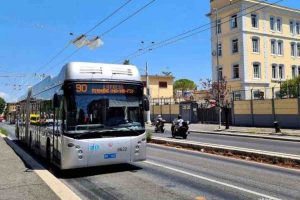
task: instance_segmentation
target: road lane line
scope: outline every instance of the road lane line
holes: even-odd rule
[[[153,165],[159,167],[177,172],[190,176],[207,181],[214,183],[231,188],[237,190],[242,191],[247,193],[252,194],[269,199],[276,200],[281,200],[278,198],[274,197],[257,192],[247,189],[230,184],[219,181],[205,177],[198,175],[194,174],[181,170],[171,167],[160,164],[154,162],[148,161],[142,161],[145,163]]]
[[[215,154],[193,150],[186,149],[173,147],[165,146],[157,144],[152,143],[148,143],[147,146],[154,148],[157,147],[161,148],[165,150],[173,150],[186,152],[196,154],[200,156],[204,156],[202,155],[214,157],[219,159],[223,159],[233,161],[237,161],[244,162],[248,164],[255,165],[260,165],[266,167],[273,168],[281,170],[289,171],[294,173],[295,172],[299,173],[300,171],[300,169],[291,168],[283,167],[281,166],[264,163],[252,161],[231,157],[224,156]]]

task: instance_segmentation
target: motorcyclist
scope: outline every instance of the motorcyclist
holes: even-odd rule
[[[177,123],[179,129],[183,124],[184,120],[183,120],[181,115],[178,115],[177,119],[176,123],[177,121]]]
[[[163,120],[162,116],[160,115],[158,115],[156,119],[156,122],[159,122]]]
[[[158,115],[155,121],[155,128],[156,126],[155,131],[156,133],[159,129],[161,132],[164,132],[164,128],[163,130],[165,120],[163,119],[161,115]]]
[[[155,124],[157,128],[160,123],[161,122],[163,122],[164,121],[161,115],[158,115],[155,121]]]

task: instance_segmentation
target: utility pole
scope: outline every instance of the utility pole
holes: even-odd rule
[[[221,130],[221,119],[222,113],[220,99],[221,101],[220,94],[220,77],[221,79],[220,75],[219,62],[219,30],[218,13],[218,9],[216,8],[212,10],[214,10],[215,11],[216,15],[216,33],[217,49],[216,53],[217,52],[216,56],[217,60],[217,79],[218,89],[217,87],[218,95],[218,99],[219,113],[218,111],[219,115],[219,128],[217,129]]]
[[[150,114],[151,106],[151,101],[149,81],[148,70],[148,63],[146,62],[145,70],[146,76],[146,89],[147,97],[150,103],[149,104],[150,108],[148,112],[147,110],[147,123],[150,124],[151,124],[151,112]]]

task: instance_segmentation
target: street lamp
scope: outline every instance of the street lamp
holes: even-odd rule
[[[218,100],[219,112],[218,111],[219,115],[219,125],[218,129],[221,130],[221,115],[222,113],[220,101],[221,97],[220,99],[220,77],[219,60],[219,28],[218,24],[219,26],[218,17],[218,9],[216,8],[211,9],[215,12],[216,18],[216,43],[217,43],[216,47],[216,51],[217,67],[217,80],[218,88],[217,86],[218,98],[217,96]]]
[[[146,83],[146,94],[149,101],[150,103],[151,101],[150,86],[149,78],[148,73],[148,63],[147,61],[145,67]],[[149,104],[150,108],[148,112],[147,110],[147,123],[150,124],[151,124],[151,103]],[[145,50],[144,49],[144,46],[145,42],[143,41],[141,41],[141,43],[142,47],[138,50],[141,51]],[[151,42],[151,45],[149,49],[147,50],[152,51],[151,46],[153,46],[155,42]]]

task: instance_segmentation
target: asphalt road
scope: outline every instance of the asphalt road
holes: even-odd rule
[[[299,199],[300,193],[300,171],[297,171],[227,158],[200,153],[179,150],[172,148],[153,145],[148,145],[148,154],[146,162],[85,169],[83,170],[71,170],[60,179],[76,192],[82,199],[171,199],[270,199],[274,198],[285,199]]]
[[[281,141],[277,140],[264,139],[244,137],[234,136],[230,136],[213,134],[197,133],[192,132],[188,135],[187,140],[196,141],[206,143],[218,144],[231,146],[247,148],[261,150],[276,152],[291,154],[300,155],[300,142]],[[167,130],[166,129],[165,133],[154,133],[154,131],[152,131],[154,136],[160,137],[171,138],[171,131]]]
[[[56,176],[60,179],[83,199],[172,199],[270,199],[274,198],[285,199],[299,199],[300,195],[300,171],[282,168],[256,163],[239,160],[197,152],[186,151],[173,148],[149,144],[147,150],[147,161],[135,163],[83,169],[70,170],[63,173],[55,172]],[[8,131],[13,131],[13,126]]]

